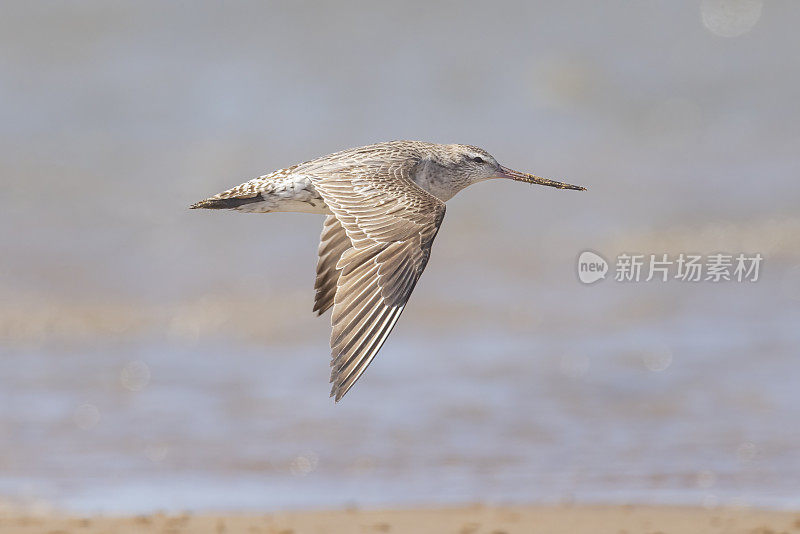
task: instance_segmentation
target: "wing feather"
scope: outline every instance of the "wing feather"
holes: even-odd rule
[[[314,185],[333,213],[325,222],[318,265],[316,311],[325,310],[333,305],[331,344],[332,353],[331,394],[338,401],[346,394],[372,361],[396,323],[428,261],[431,246],[445,213],[444,203],[417,186],[409,177],[414,162],[388,164],[383,161],[358,160],[349,164],[337,163],[336,169],[321,169],[313,174]],[[348,242],[346,247],[342,235],[347,237]]]
[[[336,217],[332,215],[328,215],[325,220],[318,252],[317,275],[315,285],[315,302],[313,311],[320,315],[324,313],[333,305],[339,277],[339,272],[337,265],[344,251],[352,246],[349,238]]]

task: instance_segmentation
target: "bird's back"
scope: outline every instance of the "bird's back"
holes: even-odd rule
[[[441,145],[417,141],[389,141],[340,151],[266,174],[253,179],[192,205],[191,208],[220,209],[232,209],[244,212],[263,213],[284,211],[329,214],[325,201],[315,189],[314,180],[344,172],[361,175],[372,180],[384,181],[383,186],[392,187],[400,175],[414,177],[408,168]]]

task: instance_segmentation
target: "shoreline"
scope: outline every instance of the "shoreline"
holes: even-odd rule
[[[152,514],[132,516],[73,516],[60,514],[33,516],[7,511],[0,513],[0,534],[46,532],[93,534],[103,532],[113,532],[123,534],[158,532],[181,533],[213,533],[240,532],[286,534],[319,533],[342,534],[352,532],[391,532],[480,534],[549,533],[625,534],[646,533],[679,534],[730,533],[757,534],[800,533],[800,512],[741,508],[710,508],[675,506],[603,505],[553,505],[503,506],[473,505],[461,507],[444,507],[397,509],[350,509],[327,511],[296,511],[259,514],[245,513]]]

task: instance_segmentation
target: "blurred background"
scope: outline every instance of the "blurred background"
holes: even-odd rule
[[[786,1],[706,0],[681,2],[305,2],[5,2],[0,28],[0,503],[22,507],[131,513],[158,510],[257,510],[483,502],[627,502],[800,507],[800,328],[800,73],[798,66],[800,3]],[[328,398],[329,319],[312,316],[314,271],[321,216],[188,211],[189,204],[263,173],[338,150],[392,138],[482,145],[507,166],[589,187],[583,194],[502,181],[478,184],[452,199],[430,263],[398,326],[365,376],[338,406]],[[760,253],[764,257],[758,282],[578,282],[576,257],[588,248],[613,261],[620,253]]]

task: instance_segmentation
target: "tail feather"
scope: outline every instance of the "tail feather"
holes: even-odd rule
[[[242,197],[222,198],[212,197],[201,201],[191,205],[189,209],[234,209],[244,205],[262,202],[265,200],[260,193],[255,196],[249,197]]]
[[[291,178],[292,173],[296,166],[277,170],[272,173],[255,178],[190,206],[190,209],[235,209],[239,211],[264,213],[274,210],[274,201],[271,196],[276,187],[294,187]],[[252,204],[265,203],[257,206]]]

